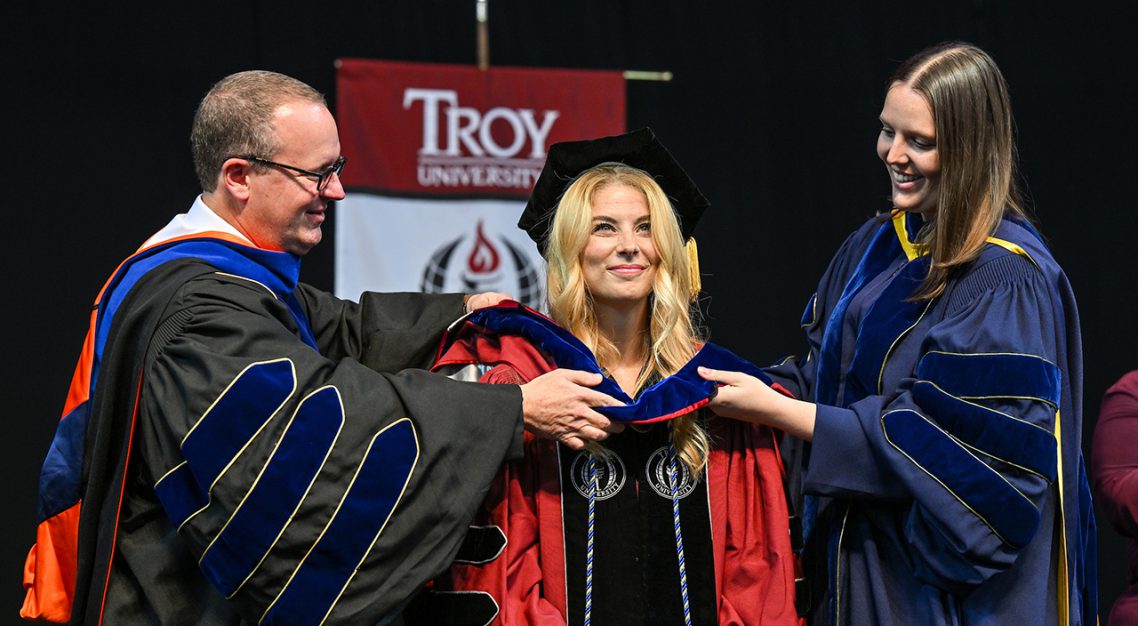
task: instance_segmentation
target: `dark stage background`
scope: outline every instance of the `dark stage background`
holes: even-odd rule
[[[1085,435],[1089,438],[1104,388],[1138,363],[1138,303],[1133,256],[1138,215],[1130,198],[1138,165],[1138,48],[1134,10],[1127,5],[984,1],[935,3],[631,2],[549,2],[493,0],[490,6],[491,62],[496,65],[674,71],[673,83],[628,83],[628,128],[652,125],[715,205],[699,227],[709,322],[714,339],[761,363],[800,349],[799,314],[830,256],[851,229],[888,204],[888,179],[873,151],[886,78],[898,62],[922,47],[947,39],[968,39],[990,50],[1009,80],[1018,123],[1023,175],[1036,213],[1080,299],[1085,352]],[[339,3],[233,2],[91,3],[7,9],[3,37],[7,73],[4,181],[9,194],[3,228],[12,238],[2,253],[10,290],[3,308],[4,350],[2,451],[8,494],[0,566],[0,623],[15,622],[24,554],[33,540],[35,484],[83,338],[89,305],[108,273],[145,238],[187,207],[197,192],[187,140],[193,109],[212,83],[230,72],[259,67],[284,72],[310,83],[333,99],[333,60],[346,57],[474,64],[474,2],[347,0]],[[1100,518],[1103,615],[1123,587],[1125,546]],[[305,280],[331,289],[334,237],[330,226],[323,244],[305,261]]]

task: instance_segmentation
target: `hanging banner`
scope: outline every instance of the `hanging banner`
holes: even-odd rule
[[[349,159],[342,178],[349,195],[337,204],[335,214],[335,291],[339,297],[355,299],[364,291],[482,292],[500,291],[514,294],[521,302],[539,309],[543,303],[544,269],[535,245],[515,224],[543,166],[549,144],[619,134],[625,130],[625,87],[620,72],[507,68],[480,69],[464,66],[344,59],[338,67],[336,100],[342,152]]]

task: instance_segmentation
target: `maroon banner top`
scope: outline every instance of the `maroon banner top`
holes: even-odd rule
[[[337,109],[343,153],[349,160],[344,176],[345,185],[355,189],[427,196],[527,197],[544,163],[549,144],[614,135],[624,132],[626,107],[624,81],[620,72],[496,67],[485,71],[469,66],[343,59],[337,74]]]

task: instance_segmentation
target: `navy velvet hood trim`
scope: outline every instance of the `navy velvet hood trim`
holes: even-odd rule
[[[635,399],[628,396],[613,379],[607,376],[593,388],[623,402],[625,406],[601,407],[595,409],[609,418],[625,422],[648,423],[668,420],[683,415],[704,405],[716,394],[718,385],[699,376],[698,367],[741,372],[755,377],[769,385],[772,381],[756,366],[718,345],[707,343],[676,373],[647,388]],[[506,302],[497,306],[478,310],[463,320],[496,334],[510,334],[524,337],[545,354],[557,367],[604,374],[595,356],[580,340],[545,316],[516,302]],[[459,337],[453,330],[444,341],[443,351]]]
[[[891,223],[887,222],[881,225],[842,291],[827,321],[818,355],[817,380],[815,387],[815,401],[824,404],[840,406],[837,389],[840,378],[843,319],[852,300],[871,279],[882,272],[896,256],[903,253]]]
[[[96,355],[100,354],[119,304],[140,278],[152,269],[167,262],[184,258],[196,258],[221,271],[259,282],[272,291],[281,301],[285,302],[298,325],[302,341],[316,348],[306,315],[294,296],[298,281],[300,268],[300,257],[284,252],[276,252],[207,237],[198,237],[172,241],[154,246],[136,254],[125,261],[108,284],[104,292],[104,299],[99,303],[100,311],[96,342]]]
[[[927,311],[930,302],[908,300],[928,272],[928,257],[921,257],[905,264],[872,305],[861,324],[846,376],[846,384],[842,406],[848,406],[864,397],[885,393],[880,387],[884,365],[898,339],[908,333]]]

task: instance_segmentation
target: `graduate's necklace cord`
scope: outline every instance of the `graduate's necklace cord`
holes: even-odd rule
[[[680,588],[685,626],[692,626],[681,522],[676,460],[678,456],[673,443],[669,447],[667,463],[668,483],[672,502],[673,522],[677,553]],[[585,574],[585,593],[584,626],[591,626],[595,521],[595,509],[596,495],[598,491],[596,460],[594,453],[588,453],[586,462],[588,489],[587,531]]]
[[[676,453],[674,443],[670,447],[668,462],[668,473],[669,485],[672,501],[674,529],[676,544],[681,593],[685,626],[691,626],[691,616],[682,533],[680,514],[680,508],[677,482]]]
[[[591,622],[593,567],[595,504],[598,489],[597,482],[596,459],[595,454],[589,453],[586,462],[589,490],[587,517],[586,579],[585,594],[584,626],[590,626]]]

